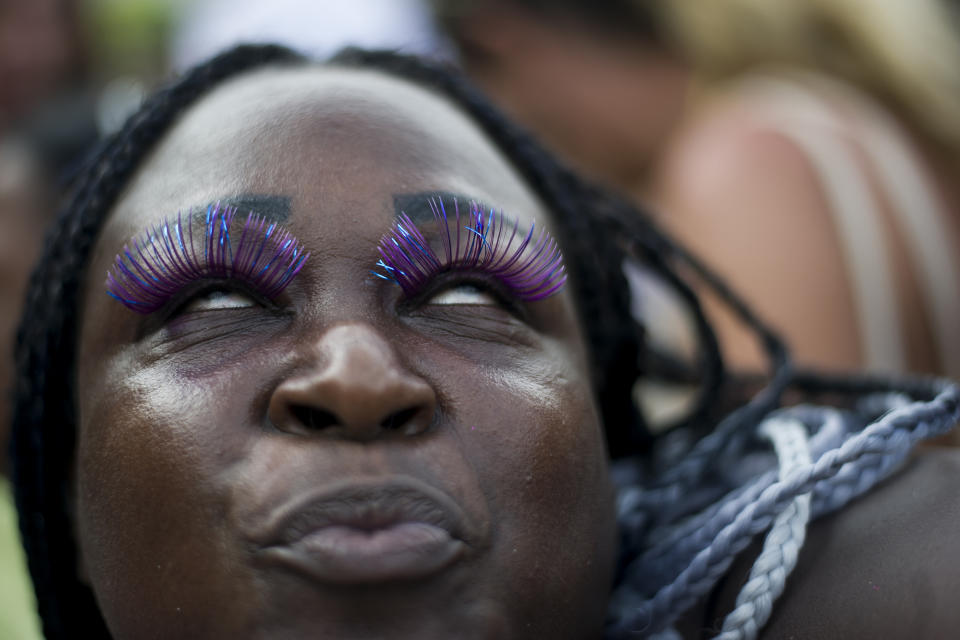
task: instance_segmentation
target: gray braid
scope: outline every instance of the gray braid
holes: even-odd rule
[[[949,431],[960,417],[960,389],[948,381],[926,380],[926,393],[912,394],[908,402],[906,393],[869,396],[852,411],[803,406],[777,411],[753,430],[757,434],[773,421],[791,420],[810,430],[810,461],[793,458],[779,474],[771,458],[770,469],[741,486],[727,487],[727,496],[704,509],[699,503],[685,511],[683,505],[672,504],[670,511],[676,514],[674,521],[650,527],[641,543],[642,549],[613,596],[608,638],[652,636],[668,628],[687,608],[709,593],[729,568],[737,554],[745,549],[756,535],[779,523],[794,530],[785,537],[782,531],[770,535],[767,540],[799,548],[803,537],[798,528],[806,518],[796,503],[797,498],[808,494],[810,517],[815,518],[837,510],[891,474],[903,462],[916,442]],[[753,606],[752,611],[738,610],[741,604],[769,599],[771,605],[795,562],[795,549],[787,548],[778,554],[761,552],[751,576],[778,574],[777,580],[748,585],[724,632],[738,627],[743,634],[723,637],[751,637],[769,617],[769,606]],[[684,502],[688,498],[676,492],[674,474],[669,474],[667,488],[655,485],[648,491],[633,485],[620,500],[621,521],[638,522],[629,511],[641,509],[653,514],[665,510],[658,500],[669,499]],[[717,467],[731,466],[728,458],[715,461]],[[722,458],[735,454],[728,450]]]
[[[735,607],[725,618],[719,638],[723,640],[753,640],[771,615],[773,603],[783,592],[787,578],[796,565],[799,551],[803,545],[810,516],[810,492],[796,496],[777,517],[752,568],[748,580],[738,595]],[[772,442],[779,461],[779,480],[783,480],[790,474],[812,462],[806,429],[803,423],[791,418],[776,416],[764,422],[760,429],[761,434]]]

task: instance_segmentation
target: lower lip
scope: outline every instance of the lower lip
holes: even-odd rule
[[[452,538],[448,531],[434,525],[418,522],[405,522],[378,529],[366,530],[340,525],[323,527],[286,546],[271,547],[267,552],[283,564],[321,582],[335,584],[367,584],[420,579],[438,572],[457,560],[464,548],[462,541]]]

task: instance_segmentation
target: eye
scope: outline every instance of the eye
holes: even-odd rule
[[[462,283],[444,289],[427,300],[427,304],[440,305],[498,305],[499,301],[493,294],[477,285],[470,283]]]
[[[437,199],[428,201],[439,229],[435,249],[406,213],[398,216],[392,231],[382,237],[378,246],[380,258],[372,275],[399,285],[407,297],[414,298],[430,288],[437,278],[451,272],[474,275],[495,285],[489,289],[494,299],[503,302],[534,302],[553,295],[565,285],[566,277],[562,256],[555,240],[541,227],[536,234],[533,222],[526,233],[521,233],[517,221],[504,221],[502,212],[498,214],[493,208],[487,211],[474,202],[467,217],[461,215],[454,199],[453,216],[448,216],[442,200]],[[446,295],[447,288],[437,288],[443,295],[429,298],[439,304],[465,304],[473,293],[456,292]]]
[[[275,299],[299,272],[309,256],[301,244],[284,228],[251,212],[242,225],[234,222],[236,208],[222,207],[218,204],[207,207],[203,231],[193,229],[199,224],[196,212],[164,219],[160,224],[131,239],[117,256],[107,276],[105,293],[133,311],[146,315],[182,302],[188,305],[179,309],[197,310],[247,307]],[[202,292],[198,282],[223,282],[227,287],[209,286]],[[224,289],[219,296],[206,295],[219,289]],[[243,286],[233,287],[233,281]],[[185,291],[195,295],[183,295]]]
[[[255,307],[259,304],[250,296],[240,292],[224,289],[212,289],[194,297],[180,309],[180,313],[214,310],[220,310]]]

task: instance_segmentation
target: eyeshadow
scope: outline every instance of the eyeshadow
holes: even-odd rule
[[[213,206],[233,207],[239,211],[254,211],[259,215],[269,221],[280,223],[286,222],[290,216],[292,197],[272,194],[244,193],[234,196],[223,198],[217,203],[213,203]]]

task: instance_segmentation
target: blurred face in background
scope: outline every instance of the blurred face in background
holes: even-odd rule
[[[451,34],[460,49],[462,62],[468,75],[498,102],[503,108],[581,170],[605,182],[623,188],[636,187],[683,114],[689,79],[687,67],[653,39],[601,25],[577,16],[558,13],[537,13],[501,2],[476,2],[474,7],[451,27]]]
[[[33,106],[57,91],[72,72],[77,64],[77,47],[76,34],[71,18],[71,3],[67,0],[0,0],[0,126],[7,124],[11,119],[21,116]]]

